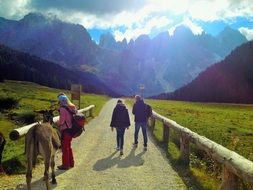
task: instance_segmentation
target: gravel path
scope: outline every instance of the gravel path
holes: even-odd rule
[[[141,129],[139,136],[139,146],[137,149],[133,149],[131,145],[133,141],[134,125],[133,118],[131,112],[131,108],[128,108],[131,116],[131,125],[130,129],[126,131],[125,138],[124,155],[120,157],[119,152],[115,152],[116,142],[116,132],[111,132],[109,126],[113,108],[116,104],[116,99],[112,99],[106,103],[106,104],[102,109],[99,116],[92,120],[86,127],[86,133],[77,139],[73,139],[73,148],[75,159],[75,167],[67,171],[63,171],[57,170],[56,172],[58,185],[52,185],[52,189],[66,190],[73,189],[77,190],[94,189],[129,189],[133,190],[138,189],[165,189],[176,190],[187,189],[182,180],[169,164],[167,159],[162,155],[160,150],[150,140],[148,143],[148,151],[143,151]],[[12,179],[12,177],[1,177],[0,189],[25,189],[25,174]],[[35,169],[33,177],[32,189],[37,190],[46,189],[43,180],[42,182],[43,170],[43,166],[41,165]],[[57,165],[60,165],[61,152],[57,156]],[[11,180],[12,185],[9,184]],[[7,179],[9,182],[5,182]]]

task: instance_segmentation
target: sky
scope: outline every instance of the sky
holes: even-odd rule
[[[62,20],[83,25],[88,31],[93,39],[98,42],[101,34],[111,32],[117,41],[135,39],[142,34],[148,34],[151,38],[159,33],[167,31],[172,35],[176,27],[183,24],[191,29],[195,35],[200,34],[204,31],[215,36],[227,26],[237,29],[249,40],[253,39],[253,0],[109,0],[21,0],[0,0],[0,16],[9,19],[17,20],[21,19],[30,12],[52,13],[56,15]]]

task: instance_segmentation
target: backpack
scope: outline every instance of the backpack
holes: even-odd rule
[[[85,130],[84,126],[86,121],[86,119],[84,115],[84,114],[76,112],[71,111],[68,107],[64,106],[64,107],[72,116],[72,128],[69,129],[69,133],[71,134],[73,138],[75,138],[81,135]]]
[[[150,105],[146,104],[146,108],[145,113],[146,111],[146,117],[148,118],[152,116],[152,107]]]

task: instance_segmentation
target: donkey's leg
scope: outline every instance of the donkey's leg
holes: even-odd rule
[[[55,154],[53,154],[51,158],[51,163],[52,177],[52,184],[57,184],[57,182],[55,176]]]
[[[44,174],[44,179],[46,184],[47,190],[50,190],[51,188],[49,182],[49,169],[51,157],[52,154],[50,145],[48,143],[46,146],[45,144],[45,148],[44,151],[45,149],[44,162],[45,167]]]
[[[31,186],[32,172],[32,166],[33,168],[32,163],[32,159],[30,155],[28,155],[27,158],[27,168],[26,177],[27,189],[30,190],[31,190]]]

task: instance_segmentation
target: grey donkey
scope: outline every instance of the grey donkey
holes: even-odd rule
[[[53,110],[40,110],[35,112],[43,114],[43,122],[37,124],[31,128],[29,130],[25,138],[25,151],[27,158],[27,169],[26,176],[27,190],[31,190],[32,170],[33,166],[35,166],[37,157],[39,154],[43,156],[45,169],[44,172],[44,180],[46,184],[46,189],[48,190],[52,189],[49,183],[49,168],[51,165],[52,175],[52,183],[56,185],[55,170],[55,155],[56,151],[60,148],[61,142],[60,132],[57,128],[53,128]]]

